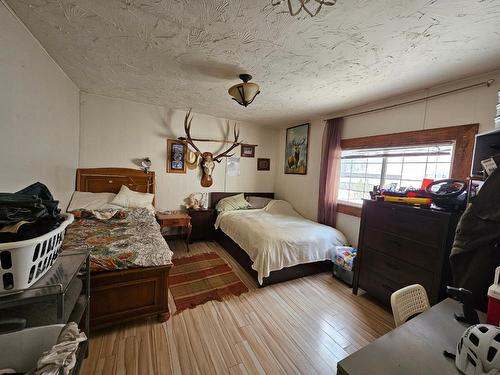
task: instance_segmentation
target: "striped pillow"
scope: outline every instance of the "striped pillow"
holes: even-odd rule
[[[251,207],[249,203],[246,201],[243,193],[221,199],[217,204],[216,208],[218,212],[230,211],[234,210],[247,209]]]

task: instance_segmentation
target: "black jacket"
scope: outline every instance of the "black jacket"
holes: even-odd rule
[[[496,267],[500,266],[500,171],[497,170],[486,180],[479,193],[469,205],[460,220],[458,225],[450,258],[452,273],[455,286],[472,290],[476,307],[485,311],[487,304],[487,289],[492,284]]]

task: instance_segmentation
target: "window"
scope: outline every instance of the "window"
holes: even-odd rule
[[[424,145],[409,147],[397,147],[343,150],[341,156],[341,164],[340,183],[338,195],[338,200],[361,205],[362,199],[370,198],[369,193],[374,187],[378,185],[387,189],[400,190],[408,188],[420,188],[423,178],[436,179],[449,178],[453,152],[453,144],[451,142],[435,145]]]
[[[346,185],[346,178],[341,181],[345,183],[338,189],[343,191],[344,202],[340,197],[337,206],[338,212],[359,217],[361,216],[360,196],[364,197],[367,192],[372,189],[372,182],[379,181],[374,185],[384,185],[390,181],[405,186],[414,186],[415,182],[422,179],[420,175],[425,167],[424,175],[428,173],[432,176],[434,164],[436,169],[434,173],[435,179],[442,176],[460,179],[465,179],[470,175],[475,136],[478,130],[479,124],[464,125],[444,127],[399,133],[386,134],[357,138],[350,138],[341,140],[341,149],[346,152],[351,151],[351,155],[355,152],[361,153],[371,150],[378,150],[379,155],[372,153],[366,156],[366,167],[360,166],[353,167],[355,163],[355,158],[351,158],[350,172],[346,165],[344,172],[344,177],[349,177],[349,185]],[[452,147],[447,168],[446,166],[445,155],[438,155],[435,163],[432,154],[426,162],[413,159],[414,163],[411,163],[409,152],[400,157],[398,163],[394,154],[398,152],[403,154],[405,150],[427,148],[437,146],[442,148],[441,152],[446,152],[446,147]],[[355,172],[353,177],[359,177],[358,182],[352,180],[354,167]],[[418,168],[420,168],[419,177],[415,177]],[[382,158],[381,162],[375,162],[377,157]],[[385,155],[379,151],[381,150],[393,156]],[[357,161],[365,158],[360,155]],[[391,164],[387,161],[393,157]],[[388,158],[384,165],[384,157]],[[353,194],[350,201],[349,194]],[[446,170],[447,174],[441,173]]]

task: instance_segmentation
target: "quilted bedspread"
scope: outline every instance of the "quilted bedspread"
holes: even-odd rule
[[[123,211],[74,211],[75,217],[74,223],[68,227],[63,244],[63,250],[88,250],[91,255],[90,260],[92,272],[116,270],[141,267],[161,266],[171,264],[172,253],[168,245],[161,235],[160,228],[153,214],[146,209],[139,208]]]

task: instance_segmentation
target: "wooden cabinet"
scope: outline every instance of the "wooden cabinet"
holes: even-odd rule
[[[445,298],[445,287],[451,283],[451,274],[448,260],[460,214],[438,210],[421,208],[397,204],[366,200],[363,205],[359,241],[359,249],[353,291],[356,295],[359,287],[386,304],[390,303],[390,297],[393,292],[405,286],[417,283],[425,286],[431,305]]]
[[[214,224],[215,222],[215,209],[200,209],[196,210],[192,209],[189,209],[188,212],[191,218],[192,230],[191,239],[190,237],[191,242],[196,241],[210,241],[214,240],[215,232]]]

